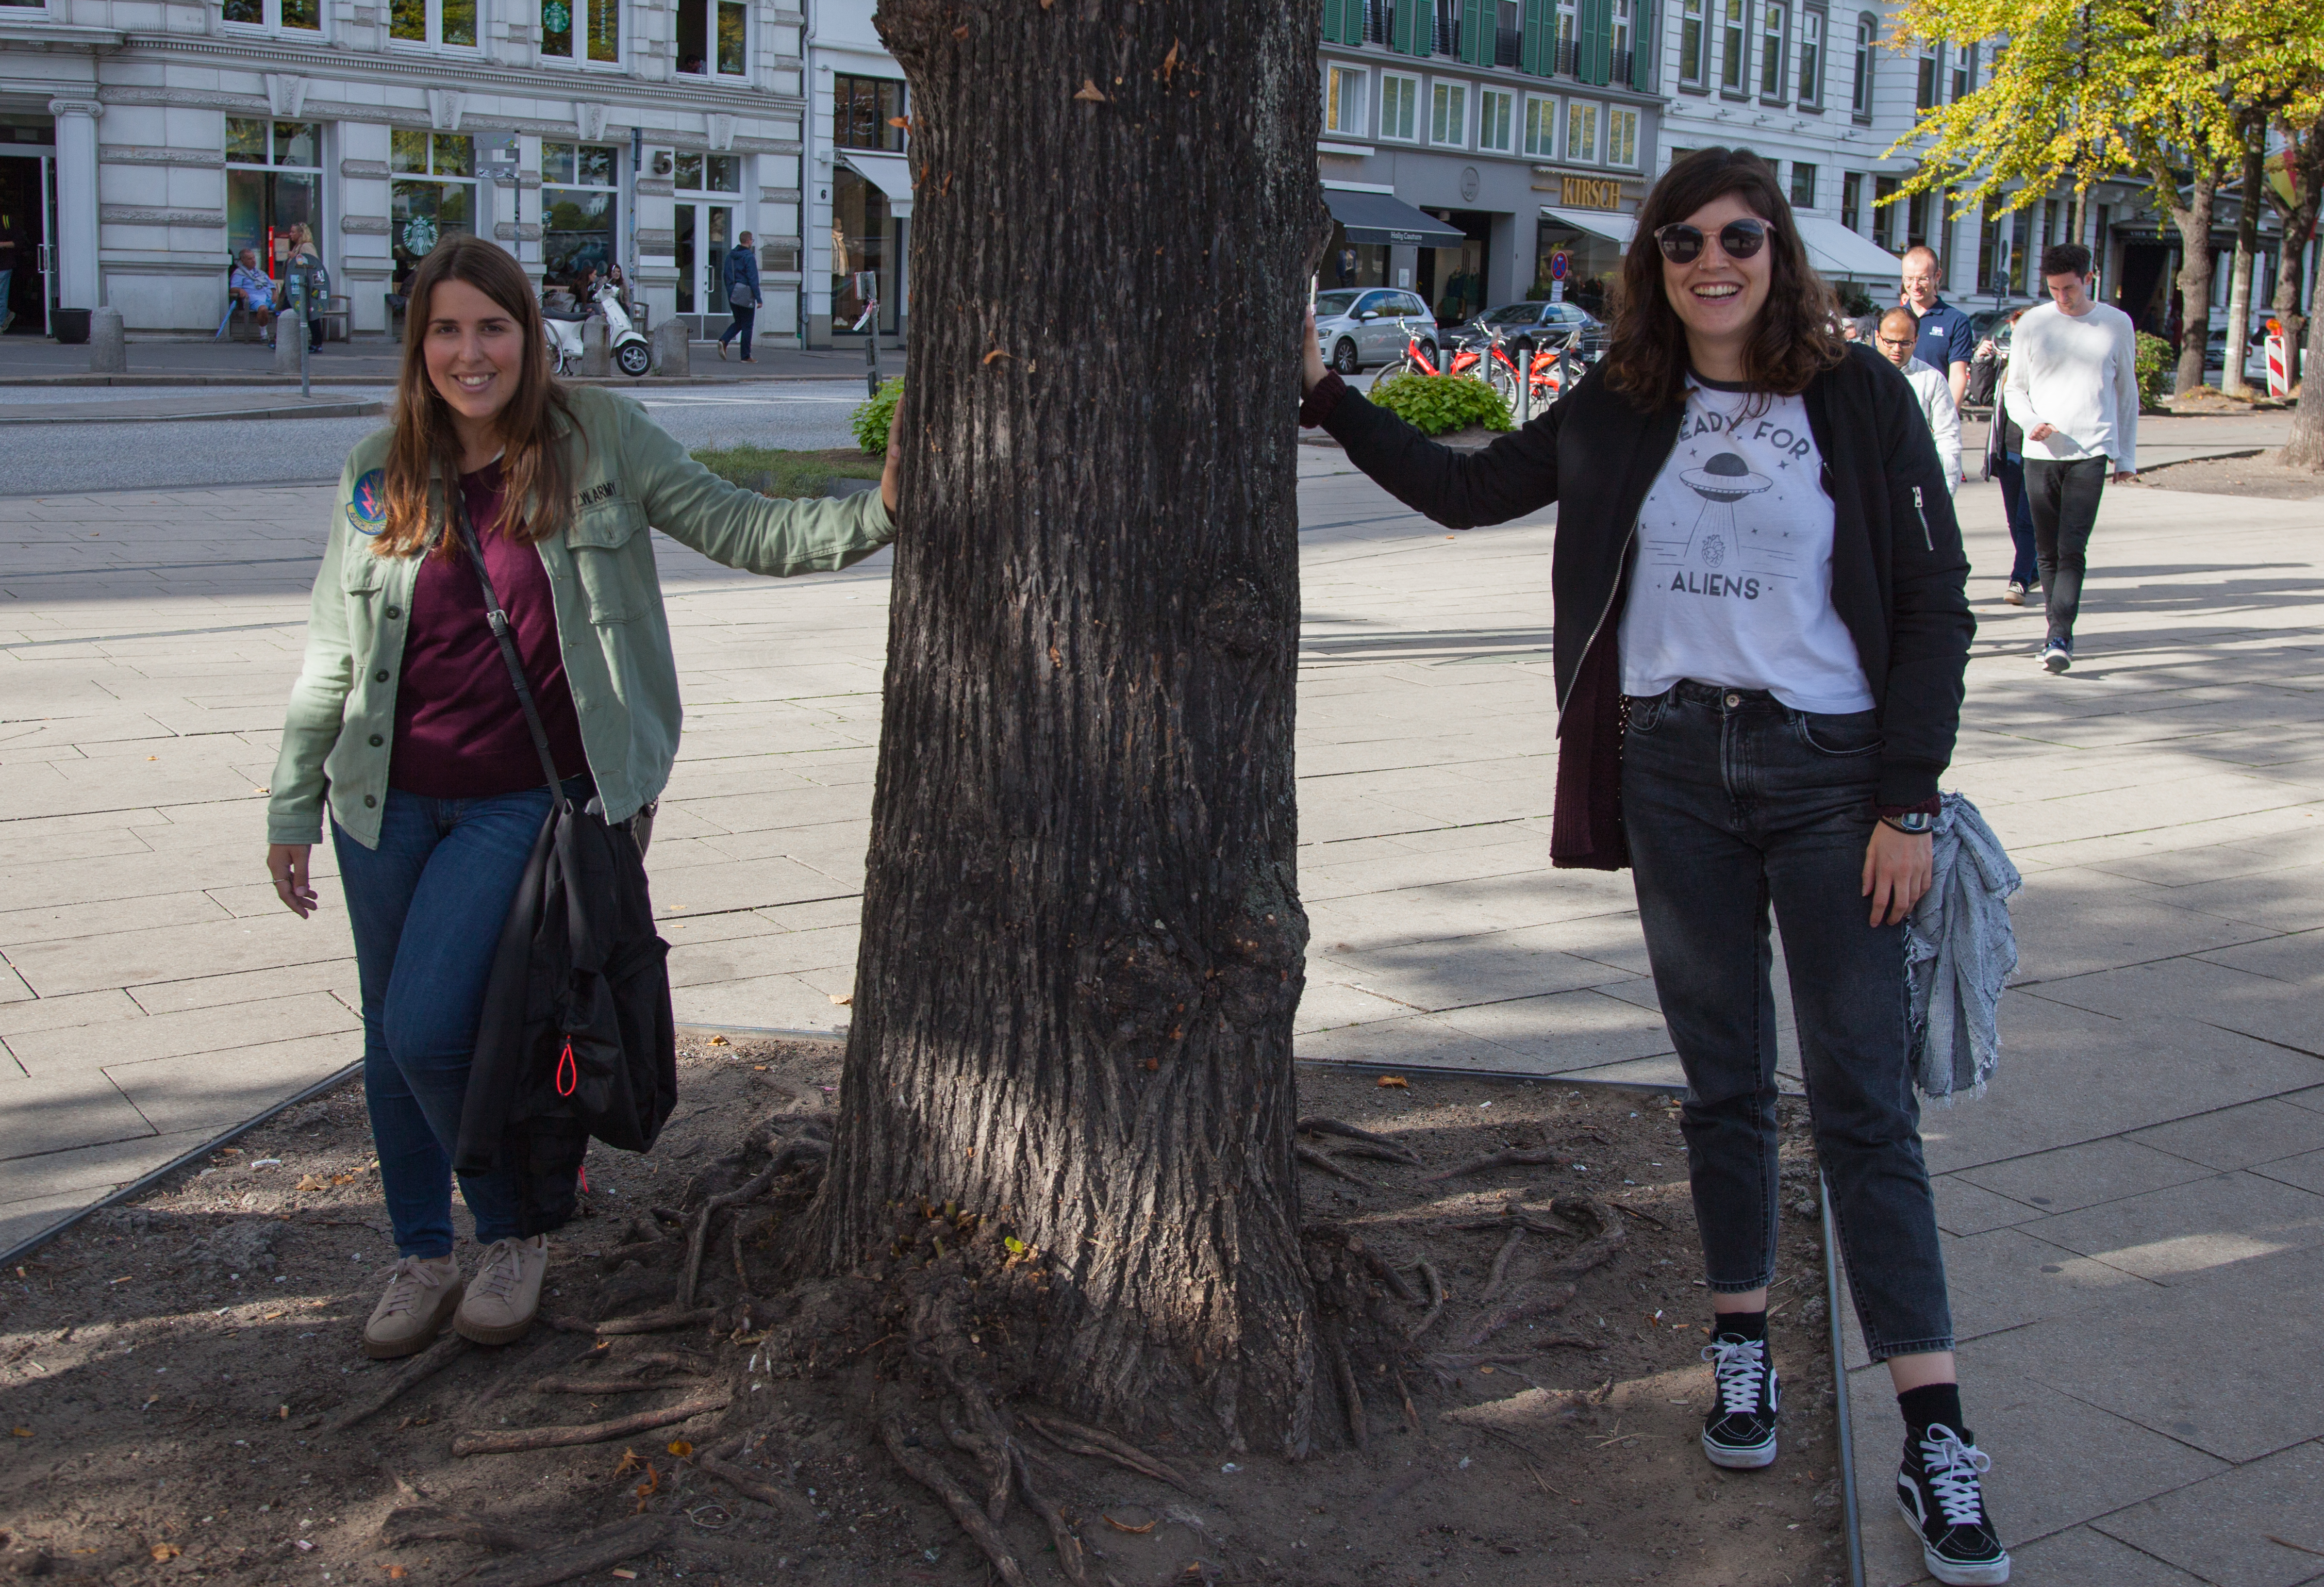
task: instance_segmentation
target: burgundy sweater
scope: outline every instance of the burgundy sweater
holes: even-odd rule
[[[544,779],[522,711],[487,621],[481,588],[464,552],[455,540],[427,556],[413,591],[398,690],[389,786],[405,792],[438,798],[481,798],[543,786]],[[511,623],[560,778],[571,778],[588,770],[577,715],[562,662],[551,585],[537,548],[498,532],[504,488],[498,462],[459,481],[471,521],[480,536],[487,572]]]

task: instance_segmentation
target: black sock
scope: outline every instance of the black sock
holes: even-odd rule
[[[1715,1314],[1713,1337],[1748,1342],[1766,1342],[1767,1312],[1764,1309],[1751,1312],[1720,1312]]]
[[[1949,1382],[1928,1384],[1899,1393],[1896,1398],[1907,1426],[1909,1440],[1916,1442],[1932,1424],[1946,1426],[1965,1441],[1969,1435],[1962,1427],[1960,1400],[1957,1384]]]

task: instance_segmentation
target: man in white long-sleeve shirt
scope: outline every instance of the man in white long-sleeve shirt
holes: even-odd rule
[[[2026,312],[2016,325],[2003,397],[2008,414],[2024,431],[2024,475],[2049,622],[2040,663],[2053,674],[2069,669],[2088,546],[2107,476],[2125,483],[2136,479],[2135,431],[2138,414],[2135,327],[2126,313],[2089,298],[2090,254],[2077,243],[2047,247],[2040,263],[2052,303]]]
[[[1879,351],[1904,374],[1917,397],[1935,446],[1949,494],[1956,494],[1963,476],[1959,414],[1948,374],[1919,358],[1915,352],[1919,326],[1911,310],[1901,307],[1890,310],[1879,320],[1877,339]]]

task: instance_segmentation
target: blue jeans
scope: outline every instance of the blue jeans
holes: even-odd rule
[[[2032,509],[2026,494],[2023,454],[2002,453],[1995,467],[1995,480],[2004,492],[2006,518],[2013,543],[2014,559],[2009,580],[2030,590],[2040,584]]]
[[[1872,826],[1881,739],[1874,712],[1820,716],[1791,709],[1766,694],[1683,681],[1664,695],[1630,701],[1622,775],[1622,807],[1644,933],[1658,998],[1689,1084],[1681,1115],[1709,1287],[1734,1295],[1770,1283],[1777,1249],[1776,1020],[1771,982],[1770,904],[1783,933],[1817,1152],[1828,1182],[1843,1259],[1871,1358],[1949,1350],[1953,1342],[1943,1269],[1908,1060],[1904,927],[1870,927],[1860,876]]]
[[[392,789],[386,794],[379,846],[366,849],[334,823],[332,835],[357,955],[364,1041],[364,1084],[386,1202],[400,1255],[433,1258],[449,1254],[455,1242],[450,1207],[451,1167],[484,994],[502,927],[550,802],[546,787],[487,798],[438,799]],[[480,1244],[518,1236],[519,1197],[513,1171],[458,1176]],[[586,778],[566,784],[588,798]]]

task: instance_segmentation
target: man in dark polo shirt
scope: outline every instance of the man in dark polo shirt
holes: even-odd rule
[[[1964,393],[1976,340],[1969,317],[1940,298],[1941,263],[1936,252],[1925,245],[1914,245],[1902,258],[1903,300],[1917,318],[1919,329],[1914,357],[1945,374],[1957,408]]]

